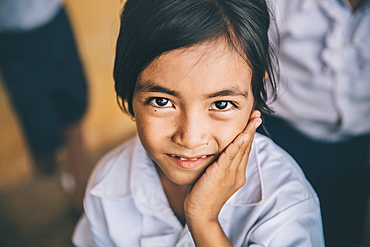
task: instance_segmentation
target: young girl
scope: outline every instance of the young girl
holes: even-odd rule
[[[268,111],[264,80],[266,74],[272,76],[267,33],[269,26],[269,14],[264,0],[128,0],[122,13],[120,34],[118,39],[114,74],[117,94],[122,100],[122,107],[135,118],[138,136],[114,150],[102,159],[91,176],[85,198],[85,214],[78,224],[74,234],[74,243],[78,246],[252,246],[323,246],[321,219],[317,196],[292,158],[268,139],[254,132],[261,123],[261,110]]]

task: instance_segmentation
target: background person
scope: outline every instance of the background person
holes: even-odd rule
[[[280,67],[280,88],[277,99],[272,105],[275,114],[265,117],[265,125],[272,139],[294,157],[319,195],[322,209],[325,239],[328,247],[355,246],[360,243],[364,232],[370,178],[369,177],[370,101],[370,1],[364,0],[300,0],[294,1],[282,0],[271,1],[276,16],[277,30],[271,29],[271,40],[276,49]]]
[[[58,170],[57,151],[63,144],[67,150],[70,174],[67,181],[66,187],[72,194],[72,203],[75,209],[82,210],[82,197],[84,189],[84,178],[86,171],[86,163],[85,150],[81,128],[81,121],[86,111],[87,103],[87,85],[85,76],[76,46],[72,29],[67,15],[61,0],[0,0],[0,72],[7,89],[13,106],[17,113],[32,156],[38,174],[47,175],[54,175]]]

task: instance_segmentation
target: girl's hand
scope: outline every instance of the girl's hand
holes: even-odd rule
[[[186,220],[195,240],[194,233],[198,234],[199,230],[204,232],[206,228],[216,222],[218,225],[218,216],[221,209],[228,199],[240,188],[246,183],[246,168],[255,132],[258,127],[262,122],[260,111],[253,111],[250,116],[250,119],[243,132],[238,135],[227,147],[221,154],[217,160],[207,168],[205,172],[194,185],[187,197],[186,197],[184,205]]]

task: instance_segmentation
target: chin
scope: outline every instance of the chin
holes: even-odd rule
[[[192,186],[197,182],[199,178],[203,173],[199,175],[191,174],[181,174],[176,178],[168,178],[175,184],[181,186]],[[178,178],[179,177],[181,178]]]

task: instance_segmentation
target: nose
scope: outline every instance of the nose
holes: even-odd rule
[[[177,121],[175,131],[172,137],[173,141],[178,145],[186,148],[187,149],[195,149],[204,145],[208,145],[209,139],[209,132],[208,123],[206,117],[201,114],[193,113],[185,113],[180,115]]]

